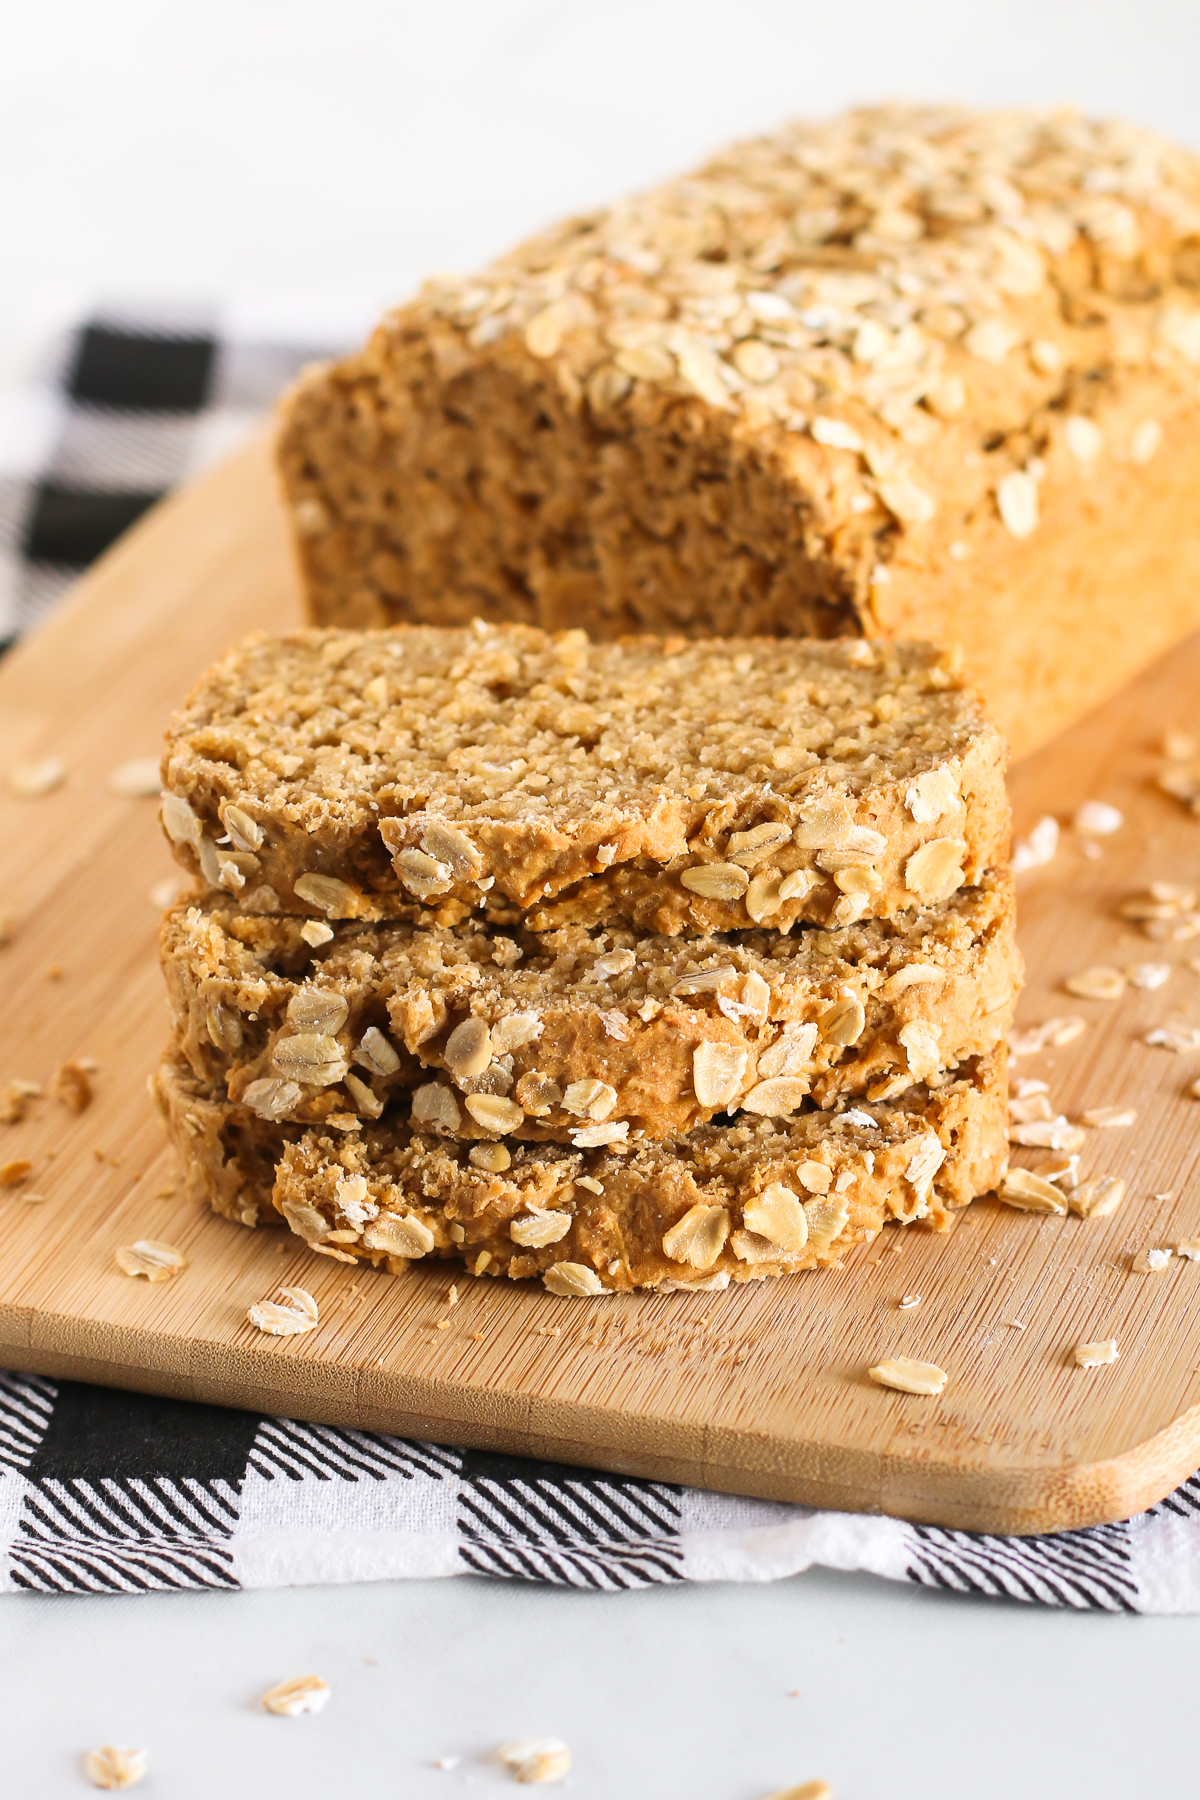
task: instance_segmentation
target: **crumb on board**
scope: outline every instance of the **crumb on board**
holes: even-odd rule
[[[154,1283],[171,1279],[186,1267],[186,1256],[175,1247],[159,1240],[140,1239],[129,1245],[118,1247],[114,1254],[116,1262],[126,1275],[133,1277],[143,1277]]]
[[[56,789],[66,780],[67,770],[61,759],[54,757],[48,757],[40,759],[20,761],[10,766],[7,776],[7,787],[14,797],[30,800],[44,797]]]
[[[278,1289],[282,1301],[266,1300],[254,1303],[249,1309],[248,1320],[256,1329],[269,1335],[282,1336],[302,1335],[314,1329],[318,1323],[318,1308],[316,1300],[308,1291],[298,1287],[283,1286]]]
[[[54,1097],[62,1102],[70,1112],[77,1115],[83,1112],[92,1101],[93,1090],[89,1072],[80,1061],[66,1061],[60,1065],[54,1076],[52,1090]]]

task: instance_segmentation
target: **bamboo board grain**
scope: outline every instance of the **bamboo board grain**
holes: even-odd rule
[[[447,1266],[398,1279],[317,1259],[282,1231],[245,1232],[181,1201],[145,1083],[168,1029],[149,889],[171,871],[151,802],[115,798],[107,776],[124,759],[155,753],[170,709],[213,655],[249,629],[294,623],[299,606],[264,442],[151,514],[77,589],[65,608],[0,666],[0,770],[23,758],[62,757],[70,780],[38,802],[0,795],[0,902],[17,920],[12,942],[0,952],[0,1074],[47,1081],[64,1058],[94,1057],[96,1100],[78,1119],[48,1097],[0,1135],[0,1162],[29,1157],[35,1167],[24,1186],[0,1192],[0,1360],[25,1369],[336,1423],[508,1450],[738,1492],[993,1531],[1029,1532],[1111,1520],[1156,1500],[1200,1463],[1200,1266],[1175,1258],[1161,1277],[1129,1272],[1137,1248],[1200,1236],[1200,1103],[1187,1096],[1200,1060],[1145,1047],[1139,1035],[1170,1012],[1200,1020],[1199,943],[1154,946],[1112,916],[1117,899],[1150,876],[1189,881],[1200,875],[1200,823],[1149,785],[1161,730],[1200,719],[1200,638],[1190,640],[1105,707],[1013,772],[1018,829],[1096,796],[1116,802],[1129,822],[1093,862],[1071,836],[1053,865],[1021,879],[1021,936],[1030,972],[1021,1021],[1080,1012],[1090,1028],[1073,1046],[1022,1062],[1021,1071],[1045,1076],[1062,1111],[1119,1101],[1139,1108],[1134,1129],[1090,1133],[1083,1171],[1125,1173],[1131,1195],[1113,1220],[1087,1225],[976,1203],[949,1236],[892,1230],[833,1270],[711,1295],[626,1296],[585,1303],[502,1282],[459,1278],[460,1304],[446,1313]],[[1106,1004],[1067,999],[1060,980],[1083,964],[1157,959],[1176,963],[1167,987]],[[291,1279],[318,1296],[322,1324],[304,1339],[267,1340],[246,1324],[247,1306]],[[938,1361],[951,1377],[938,1400],[889,1394],[866,1381],[865,1367],[892,1352]],[[185,1249],[190,1265],[179,1279],[153,1287],[120,1274],[112,1251],[139,1236],[163,1237]],[[1115,1367],[1081,1372],[1071,1362],[1076,1341],[1113,1335],[1122,1349]]]

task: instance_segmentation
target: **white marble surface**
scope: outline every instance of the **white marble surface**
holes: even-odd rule
[[[489,1753],[510,1735],[558,1735],[572,1746],[575,1771],[563,1792],[581,1800],[756,1800],[778,1788],[821,1775],[839,1800],[1126,1800],[1195,1790],[1195,1673],[1200,1620],[1077,1615],[908,1590],[864,1577],[813,1574],[769,1586],[658,1589],[617,1596],[470,1579],[253,1594],[82,1599],[9,1598],[0,1603],[0,1664],[5,1668],[0,1787],[8,1800],[68,1800],[82,1793],[81,1752],[103,1740],[146,1748],[152,1769],[137,1794],[171,1800],[380,1797],[440,1800],[520,1793]],[[279,1678],[318,1672],[334,1691],[319,1717],[271,1718],[255,1702]],[[461,1756],[455,1771],[435,1770],[435,1758]]]
[[[785,116],[888,93],[993,102],[1073,99],[1091,109],[1124,111],[1199,143],[1200,10],[1193,0],[904,0],[457,0],[453,6],[384,0],[43,0],[6,14],[0,69],[0,386],[17,378],[47,328],[94,298],[233,300],[264,318],[362,319],[436,268],[467,266],[538,223],[685,165],[722,140]],[[511,1733],[558,1733],[575,1748],[574,1795],[746,1800],[819,1773],[843,1800],[1095,1800],[1191,1790],[1199,1619],[1076,1616],[914,1592],[865,1578],[811,1575],[767,1587],[668,1589],[611,1597],[472,1580],[236,1595],[0,1600],[0,1791],[9,1800],[51,1800],[82,1793],[81,1752],[100,1740],[145,1744],[152,1758],[145,1796],[454,1795],[509,1787],[483,1753]],[[319,1718],[270,1719],[253,1702],[273,1680],[314,1669],[333,1683],[334,1700]],[[429,1766],[449,1753],[465,1758],[453,1774]]]

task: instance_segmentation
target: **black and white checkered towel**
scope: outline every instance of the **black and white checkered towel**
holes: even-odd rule
[[[0,646],[13,642],[44,617],[73,579],[164,494],[212,464],[241,442],[304,363],[346,349],[356,333],[309,337],[301,326],[291,337],[266,338],[243,309],[197,309],[149,314],[109,309],[49,345],[35,380],[0,401]]]
[[[0,1588],[88,1592],[250,1587],[476,1573],[614,1590],[687,1580],[767,1581],[820,1565],[946,1589],[1083,1609],[1200,1613],[1200,1474],[1146,1514],[1113,1526],[1027,1539],[993,1537],[699,1492],[660,1483],[24,1376],[0,1374]],[[37,388],[0,406],[0,635],[11,641],[42,617],[70,581],[158,497],[236,443],[302,363],[341,345],[244,339],[206,324],[107,315],[80,328],[57,347]]]

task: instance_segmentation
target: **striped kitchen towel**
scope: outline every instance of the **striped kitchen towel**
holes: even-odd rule
[[[1200,1477],[1191,1479],[1160,1505],[1126,1523],[1035,1538],[1002,1538],[721,1495],[587,1470],[27,1376],[0,1374],[0,1589],[76,1593],[225,1589],[475,1574],[615,1591],[683,1581],[766,1581],[818,1566],[861,1571],[928,1587],[1088,1611],[1200,1612]]]
[[[110,307],[58,337],[48,346],[31,381],[0,401],[0,648],[7,647],[43,618],[77,576],[164,494],[217,461],[246,437],[289,380],[308,362],[342,351],[362,335],[357,319],[302,321],[287,332],[265,333],[256,309],[243,307],[140,310]]]

